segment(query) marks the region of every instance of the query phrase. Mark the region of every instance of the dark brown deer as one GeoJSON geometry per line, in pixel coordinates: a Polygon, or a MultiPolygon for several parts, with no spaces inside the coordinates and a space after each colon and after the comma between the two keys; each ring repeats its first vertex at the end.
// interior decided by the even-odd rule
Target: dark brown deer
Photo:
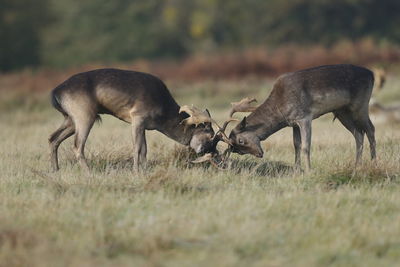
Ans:
{"type": "Polygon", "coordinates": [[[250,154],[260,157],[264,156],[260,142],[279,130],[288,126],[293,127],[293,137],[295,152],[295,166],[301,166],[300,155],[301,150],[306,158],[306,170],[310,169],[311,124],[312,120],[330,112],[353,134],[356,144],[356,167],[359,163],[362,155],[364,134],[366,133],[370,144],[370,151],[372,160],[376,158],[374,126],[369,118],[368,105],[370,99],[374,81],[373,73],[368,69],[352,65],[327,65],[299,71],[282,75],[276,81],[271,93],[264,103],[252,112],[249,116],[244,118],[231,132],[229,136],[232,151],[241,154],[250,154]]]}
{"type": "MultiPolygon", "coordinates": [[[[209,152],[215,150],[214,132],[210,121],[205,121],[197,117],[198,113],[187,114],[184,110],[180,113],[180,107],[173,98],[164,83],[155,76],[144,73],[125,70],[111,69],[100,69],[76,74],[55,88],[51,94],[53,106],[64,115],[64,123],[50,136],[49,140],[51,155],[51,166],[54,171],[59,170],[57,151],[60,144],[75,133],[74,151],[77,159],[83,168],[89,169],[84,154],[84,146],[90,131],[96,119],[100,119],[99,114],[109,114],[132,125],[132,133],[134,148],[134,167],[136,171],[145,162],[147,150],[145,130],[157,130],[174,140],[184,145],[190,146],[197,153],[209,152]],[[188,123],[180,123],[189,117],[196,118],[188,123]]],[[[205,114],[210,117],[208,110],[205,114]]]]}

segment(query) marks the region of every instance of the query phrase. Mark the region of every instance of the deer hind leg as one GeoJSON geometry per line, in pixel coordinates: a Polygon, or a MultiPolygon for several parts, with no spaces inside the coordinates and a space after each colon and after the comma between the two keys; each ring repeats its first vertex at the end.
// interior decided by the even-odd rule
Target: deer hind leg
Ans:
{"type": "Polygon", "coordinates": [[[297,126],[293,126],[293,140],[295,152],[295,164],[296,168],[300,168],[301,166],[301,139],[300,128],[297,126]]]}
{"type": "Polygon", "coordinates": [[[335,115],[339,120],[345,127],[346,129],[352,133],[355,139],[356,145],[356,158],[355,167],[356,167],[360,164],[362,156],[363,149],[364,133],[363,129],[358,126],[356,121],[348,110],[342,110],[340,111],[335,112],[335,115]]]}
{"type": "Polygon", "coordinates": [[[376,159],[376,147],[375,132],[375,128],[370,119],[368,119],[368,121],[366,125],[365,131],[370,145],[370,149],[371,159],[374,160],[376,159]]]}
{"type": "Polygon", "coordinates": [[[133,150],[134,164],[134,169],[135,171],[139,171],[139,167],[145,162],[147,150],[146,141],[145,135],[144,118],[139,116],[135,116],[134,114],[131,115],[132,131],[133,146],[134,152],[133,150]]]}
{"type": "Polygon", "coordinates": [[[58,148],[61,143],[68,138],[74,134],[75,130],[74,124],[73,123],[70,117],[66,116],[64,121],[60,127],[51,135],[49,139],[50,153],[51,166],[53,171],[55,171],[59,170],[58,159],[58,148]]]}
{"type": "Polygon", "coordinates": [[[309,171],[311,168],[310,158],[311,140],[311,133],[312,135],[311,125],[312,119],[310,118],[306,118],[297,122],[298,125],[300,130],[301,142],[301,148],[302,152],[306,159],[306,171],[309,171]]]}
{"type": "Polygon", "coordinates": [[[96,117],[95,115],[88,115],[88,114],[85,116],[81,116],[75,119],[75,122],[74,120],[76,131],[75,136],[74,149],[77,160],[82,168],[87,170],[88,172],[89,170],[89,166],[88,166],[86,158],[84,154],[84,148],[90,131],[95,121],[96,117]]]}

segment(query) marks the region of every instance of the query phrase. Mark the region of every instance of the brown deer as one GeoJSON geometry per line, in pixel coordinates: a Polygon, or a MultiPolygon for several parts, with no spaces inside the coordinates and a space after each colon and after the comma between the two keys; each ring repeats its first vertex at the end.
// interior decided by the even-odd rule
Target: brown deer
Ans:
{"type": "MultiPolygon", "coordinates": [[[[125,70],[111,69],[100,69],[77,74],[69,78],[54,89],[51,94],[52,104],[64,117],[64,122],[49,138],[51,161],[53,171],[59,170],[57,151],[60,144],[75,133],[74,151],[77,159],[82,167],[88,169],[87,162],[84,155],[84,146],[90,131],[96,119],[100,119],[99,114],[109,114],[132,125],[132,135],[134,147],[134,169],[138,170],[140,165],[146,161],[147,147],[146,143],[145,130],[156,130],[162,133],[181,144],[189,146],[199,153],[214,151],[216,146],[214,134],[210,120],[204,120],[204,116],[200,117],[198,109],[188,107],[181,111],[179,106],[174,99],[163,82],[155,76],[145,73],[125,70]],[[189,122],[185,121],[190,117],[192,118],[189,122]]],[[[210,117],[208,110],[204,114],[210,117]]]]}
{"type": "Polygon", "coordinates": [[[370,144],[371,159],[375,159],[376,155],[375,129],[369,117],[368,108],[374,81],[373,73],[368,69],[352,65],[335,65],[321,66],[282,75],[277,79],[269,96],[264,103],[254,110],[249,116],[244,118],[231,132],[229,136],[229,144],[232,152],[243,154],[248,153],[262,158],[263,154],[260,142],[281,129],[288,126],[293,127],[293,137],[295,152],[295,163],[298,168],[301,164],[300,159],[301,150],[306,158],[306,170],[310,169],[311,121],[330,111],[353,134],[356,144],[356,167],[359,163],[362,155],[364,134],[366,133],[370,144]]]}

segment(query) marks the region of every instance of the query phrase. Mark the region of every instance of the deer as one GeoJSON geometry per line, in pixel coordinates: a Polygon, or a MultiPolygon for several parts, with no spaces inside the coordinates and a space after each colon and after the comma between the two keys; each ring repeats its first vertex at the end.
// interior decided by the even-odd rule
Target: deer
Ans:
{"type": "MultiPolygon", "coordinates": [[[[231,152],[241,154],[250,154],[260,158],[263,157],[263,150],[260,143],[271,135],[285,127],[293,127],[293,140],[295,152],[295,168],[301,168],[301,153],[306,159],[306,172],[311,169],[310,157],[312,120],[330,112],[334,113],[334,121],[336,117],[354,137],[356,145],[356,156],[355,167],[359,165],[362,156],[364,135],[366,134],[369,139],[371,159],[375,160],[376,156],[375,128],[370,119],[368,108],[374,82],[374,74],[366,68],[348,64],[326,65],[284,74],[278,77],[270,94],[264,102],[257,107],[253,107],[249,98],[236,103],[232,103],[230,118],[235,111],[252,112],[243,118],[232,130],[229,135],[228,145],[231,152]],[[241,107],[235,109],[235,104],[241,107]]],[[[209,160],[209,157],[204,157],[200,159],[209,160]]],[[[223,132],[226,128],[226,123],[224,128],[219,131],[223,132]]],[[[231,117],[227,122],[233,121],[231,117]]]]}
{"type": "Polygon", "coordinates": [[[101,119],[100,115],[107,114],[131,124],[134,149],[133,154],[134,170],[138,171],[146,162],[147,148],[145,130],[156,130],[179,143],[190,147],[198,154],[215,151],[216,144],[214,131],[211,123],[212,119],[208,110],[202,111],[195,107],[186,106],[180,107],[174,99],[166,86],[159,78],[147,73],[109,68],[111,69],[99,69],[75,74],[52,90],[51,97],[52,105],[64,116],[64,120],[60,127],[50,135],[49,139],[51,167],[53,171],[59,170],[58,157],[58,149],[61,143],[71,136],[75,135],[74,146],[75,156],[81,167],[89,171],[89,167],[84,154],[84,147],[90,131],[95,121],[101,119]]]}

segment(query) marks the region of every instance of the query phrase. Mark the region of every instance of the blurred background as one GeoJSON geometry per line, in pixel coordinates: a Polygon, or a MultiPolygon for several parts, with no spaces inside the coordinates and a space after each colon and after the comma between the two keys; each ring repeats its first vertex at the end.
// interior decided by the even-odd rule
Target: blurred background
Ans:
{"type": "Polygon", "coordinates": [[[336,63],[354,63],[362,65],[392,68],[400,61],[400,1],[394,0],[233,0],[112,0],[0,0],[0,72],[4,74],[24,70],[45,72],[69,69],[73,72],[103,66],[118,66],[156,73],[163,78],[182,79],[231,78],[253,75],[260,76],[272,76],[288,71],[316,65],[336,63]]]}

